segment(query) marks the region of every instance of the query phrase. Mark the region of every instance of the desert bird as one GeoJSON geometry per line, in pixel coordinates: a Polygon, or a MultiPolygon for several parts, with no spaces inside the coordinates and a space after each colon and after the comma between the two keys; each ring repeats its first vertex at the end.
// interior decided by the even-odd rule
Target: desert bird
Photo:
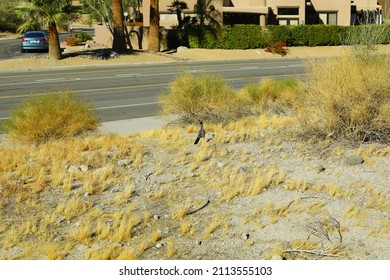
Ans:
{"type": "Polygon", "coordinates": [[[202,137],[204,140],[205,138],[206,133],[203,126],[203,122],[201,120],[200,122],[200,129],[199,129],[197,137],[194,143],[195,145],[198,144],[198,143],[202,137]]]}

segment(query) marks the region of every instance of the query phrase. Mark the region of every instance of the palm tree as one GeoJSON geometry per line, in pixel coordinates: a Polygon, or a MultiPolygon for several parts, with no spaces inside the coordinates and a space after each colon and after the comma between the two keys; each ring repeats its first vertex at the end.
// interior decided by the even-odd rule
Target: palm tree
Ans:
{"type": "Polygon", "coordinates": [[[212,5],[212,0],[197,0],[197,1],[194,7],[194,11],[199,17],[199,22],[200,26],[204,26],[207,23],[212,26],[215,27],[219,27],[220,25],[220,18],[221,14],[215,9],[214,5],[212,5]]]}
{"type": "Polygon", "coordinates": [[[118,52],[125,52],[127,48],[124,34],[123,13],[122,0],[113,0],[112,2],[113,24],[113,50],[117,51],[118,52]]]}
{"type": "Polygon", "coordinates": [[[178,22],[178,29],[181,29],[183,25],[182,12],[184,9],[188,9],[187,3],[183,1],[178,0],[174,0],[168,7],[168,11],[172,13],[176,13],[178,22]]]}
{"type": "Polygon", "coordinates": [[[151,0],[150,3],[150,20],[149,39],[148,50],[155,52],[159,52],[160,50],[159,26],[159,7],[158,0],[151,0]]]}
{"type": "Polygon", "coordinates": [[[36,9],[39,14],[46,20],[48,24],[49,40],[49,58],[51,59],[60,60],[62,57],[59,38],[56,24],[56,20],[59,15],[63,14],[64,8],[71,6],[71,0],[30,0],[30,1],[36,9]]]}

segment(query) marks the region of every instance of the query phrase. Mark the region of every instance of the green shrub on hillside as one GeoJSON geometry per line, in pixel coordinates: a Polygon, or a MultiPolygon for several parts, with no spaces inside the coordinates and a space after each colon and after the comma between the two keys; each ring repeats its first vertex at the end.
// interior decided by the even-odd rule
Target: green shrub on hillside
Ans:
{"type": "Polygon", "coordinates": [[[90,103],[75,99],[72,93],[68,92],[60,92],[58,93],[50,93],[40,96],[33,96],[14,109],[10,119],[6,121],[3,128],[5,132],[15,139],[22,142],[39,144],[50,140],[68,137],[78,135],[84,132],[96,129],[99,122],[95,111],[90,103]]]}

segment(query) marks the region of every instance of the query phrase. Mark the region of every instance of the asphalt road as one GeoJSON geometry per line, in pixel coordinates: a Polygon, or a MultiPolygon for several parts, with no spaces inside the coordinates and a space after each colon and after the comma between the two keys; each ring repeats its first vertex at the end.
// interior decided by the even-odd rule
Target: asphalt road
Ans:
{"type": "Polygon", "coordinates": [[[215,74],[220,75],[235,88],[239,88],[248,83],[258,82],[261,77],[272,76],[277,78],[286,77],[295,77],[304,74],[303,61],[296,59],[256,61],[252,60],[243,61],[183,62],[114,66],[84,67],[83,68],[39,70],[13,72],[0,72],[0,121],[8,118],[13,107],[33,94],[40,94],[52,91],[69,90],[75,92],[77,98],[82,98],[92,102],[99,112],[103,121],[109,121],[159,115],[159,105],[157,96],[166,90],[170,82],[184,71],[197,75],[202,74],[215,74]]]}
{"type": "MultiPolygon", "coordinates": [[[[0,42],[0,60],[14,58],[19,58],[35,56],[40,57],[40,56],[44,57],[48,55],[46,52],[33,52],[21,53],[20,46],[22,37],[24,36],[20,35],[19,37],[11,39],[1,39],[0,42]]],[[[74,32],[79,31],[83,31],[88,33],[92,35],[92,37],[94,33],[94,29],[88,28],[79,28],[74,32]]],[[[64,32],[63,32],[59,34],[59,39],[60,41],[64,41],[66,37],[70,37],[70,33],[64,32]]]]}

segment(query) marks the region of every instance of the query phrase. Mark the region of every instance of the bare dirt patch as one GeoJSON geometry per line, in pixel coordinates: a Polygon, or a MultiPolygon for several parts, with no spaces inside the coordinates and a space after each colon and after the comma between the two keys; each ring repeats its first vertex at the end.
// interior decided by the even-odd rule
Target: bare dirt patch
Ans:
{"type": "Polygon", "coordinates": [[[283,131],[291,120],[259,118],[242,121],[225,126],[205,124],[206,139],[198,145],[193,144],[197,130],[195,126],[164,128],[131,135],[111,135],[52,142],[39,147],[15,145],[11,148],[3,139],[0,149],[3,161],[1,168],[3,176],[0,185],[1,198],[0,255],[2,259],[256,259],[284,258],[289,259],[390,259],[389,233],[390,229],[389,179],[390,151],[387,145],[372,144],[353,147],[335,142],[302,142],[287,136],[283,131]]]}

